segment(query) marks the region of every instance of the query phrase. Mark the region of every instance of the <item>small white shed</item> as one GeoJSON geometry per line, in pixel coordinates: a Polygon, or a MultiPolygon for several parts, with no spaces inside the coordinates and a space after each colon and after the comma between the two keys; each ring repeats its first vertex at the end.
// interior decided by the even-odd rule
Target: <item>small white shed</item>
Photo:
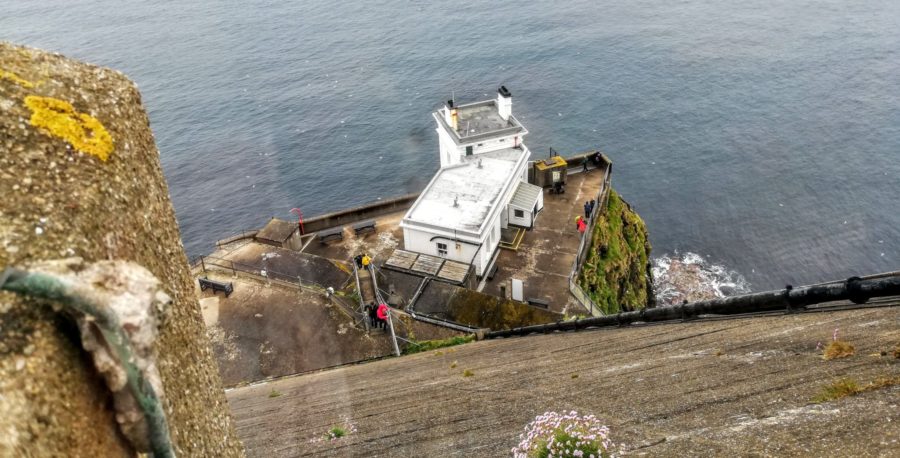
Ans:
{"type": "Polygon", "coordinates": [[[511,199],[507,208],[508,214],[508,224],[526,228],[533,228],[538,213],[543,209],[543,188],[524,182],[519,182],[518,186],[511,199]]]}

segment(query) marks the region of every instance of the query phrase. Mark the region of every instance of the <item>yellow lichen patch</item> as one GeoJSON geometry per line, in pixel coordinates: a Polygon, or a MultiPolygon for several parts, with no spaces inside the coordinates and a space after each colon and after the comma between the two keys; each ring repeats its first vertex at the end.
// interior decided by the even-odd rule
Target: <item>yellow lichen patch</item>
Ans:
{"type": "Polygon", "coordinates": [[[34,87],[33,83],[20,77],[15,73],[0,69],[0,79],[5,79],[10,81],[15,84],[29,89],[34,87]]]}
{"type": "Polygon", "coordinates": [[[112,138],[100,121],[90,115],[77,112],[68,102],[50,97],[28,96],[25,100],[25,105],[33,112],[29,123],[44,130],[51,135],[66,140],[77,150],[96,156],[103,161],[107,160],[114,147],[112,138]]]}

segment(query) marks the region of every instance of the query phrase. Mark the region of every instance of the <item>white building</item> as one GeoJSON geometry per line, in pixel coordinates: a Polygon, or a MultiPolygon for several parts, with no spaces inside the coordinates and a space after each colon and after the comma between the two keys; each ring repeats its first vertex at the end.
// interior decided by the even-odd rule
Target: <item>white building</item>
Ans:
{"type": "Polygon", "coordinates": [[[501,229],[511,226],[531,228],[539,211],[543,208],[543,189],[527,183],[527,168],[531,153],[521,140],[528,132],[511,113],[512,98],[506,87],[501,87],[496,99],[453,107],[452,101],[433,114],[437,127],[441,167],[399,224],[404,231],[404,250],[437,256],[474,265],[476,274],[482,276],[493,261],[499,246],[501,229]]]}

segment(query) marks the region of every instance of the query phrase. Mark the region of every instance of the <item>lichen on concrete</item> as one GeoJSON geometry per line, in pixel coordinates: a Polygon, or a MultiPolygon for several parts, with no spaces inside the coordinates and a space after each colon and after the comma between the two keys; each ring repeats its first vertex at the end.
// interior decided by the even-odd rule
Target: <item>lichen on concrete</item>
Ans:
{"type": "MultiPolygon", "coordinates": [[[[164,404],[176,453],[182,456],[235,456],[241,454],[205,333],[153,135],[136,86],[121,73],[71,60],[57,54],[0,43],[0,157],[0,185],[5,197],[0,203],[0,266],[23,266],[44,260],[78,256],[89,262],[105,259],[129,260],[146,268],[161,281],[173,302],[160,331],[157,352],[160,376],[167,395],[164,404]],[[34,113],[25,102],[28,97],[52,98],[70,104],[73,113],[89,116],[101,124],[114,142],[106,161],[69,140],[31,122],[34,113]]],[[[77,329],[71,321],[39,303],[4,293],[0,294],[0,390],[11,409],[0,417],[0,456],[20,456],[29,453],[36,456],[124,456],[132,452],[116,426],[110,396],[81,346],[77,329]]],[[[98,132],[87,127],[85,139],[94,139],[98,132]]]]}
{"type": "Polygon", "coordinates": [[[606,208],[599,215],[592,234],[591,247],[578,278],[579,284],[606,314],[645,308],[652,300],[649,257],[651,249],[648,233],[644,222],[639,215],[611,188],[606,208]]]}

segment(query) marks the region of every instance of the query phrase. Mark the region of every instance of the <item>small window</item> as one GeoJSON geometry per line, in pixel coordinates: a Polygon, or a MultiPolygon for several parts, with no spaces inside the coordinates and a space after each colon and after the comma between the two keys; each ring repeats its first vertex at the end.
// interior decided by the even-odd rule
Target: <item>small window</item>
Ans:
{"type": "Polygon", "coordinates": [[[524,212],[523,210],[515,209],[514,212],[514,216],[517,218],[524,218],[524,212]]]}
{"type": "Polygon", "coordinates": [[[466,156],[471,156],[473,153],[473,146],[469,145],[470,146],[466,146],[466,156]]]}
{"type": "Polygon", "coordinates": [[[483,145],[483,143],[479,143],[478,145],[477,143],[477,147],[482,147],[483,145]]]}
{"type": "Polygon", "coordinates": [[[438,255],[441,256],[447,256],[448,252],[447,248],[447,244],[443,243],[436,243],[437,247],[438,255]]]}

